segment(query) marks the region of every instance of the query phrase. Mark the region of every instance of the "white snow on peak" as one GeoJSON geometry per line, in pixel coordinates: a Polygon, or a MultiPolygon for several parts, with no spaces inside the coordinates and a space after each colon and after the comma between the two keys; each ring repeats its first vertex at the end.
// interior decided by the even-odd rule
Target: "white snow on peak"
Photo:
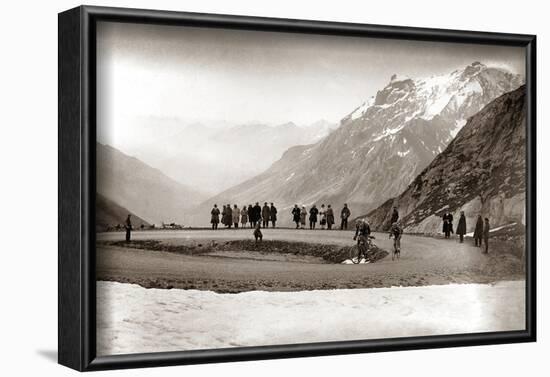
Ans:
{"type": "Polygon", "coordinates": [[[465,119],[460,119],[456,121],[455,129],[451,130],[451,136],[453,139],[464,126],[467,122],[467,120],[465,119]]]}
{"type": "Polygon", "coordinates": [[[350,117],[353,120],[357,119],[364,115],[364,114],[367,110],[374,102],[374,97],[371,97],[368,99],[351,113],[350,117]]]}

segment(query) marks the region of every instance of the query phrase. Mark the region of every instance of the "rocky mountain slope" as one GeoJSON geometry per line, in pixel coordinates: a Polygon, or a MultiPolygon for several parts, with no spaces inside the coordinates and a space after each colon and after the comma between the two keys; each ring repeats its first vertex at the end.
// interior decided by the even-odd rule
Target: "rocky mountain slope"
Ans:
{"type": "Polygon", "coordinates": [[[476,62],[462,69],[454,71],[449,74],[422,79],[401,78],[394,75],[388,84],[375,95],[343,119],[339,128],[316,144],[291,148],[265,172],[221,193],[208,201],[208,206],[213,202],[247,203],[253,201],[274,201],[285,209],[296,203],[308,205],[315,203],[330,203],[337,209],[345,202],[349,203],[354,214],[365,213],[375,208],[388,199],[402,192],[408,185],[448,144],[464,125],[469,117],[481,110],[487,103],[501,95],[518,87],[522,82],[521,76],[476,62]]]}
{"type": "Polygon", "coordinates": [[[105,231],[115,227],[119,224],[123,226],[128,214],[132,214],[131,220],[134,228],[139,228],[142,224],[146,227],[150,225],[149,223],[127,209],[117,204],[113,201],[100,194],[96,194],[96,231],[105,231]]]}
{"type": "Polygon", "coordinates": [[[392,207],[397,206],[406,231],[414,233],[441,233],[441,216],[447,208],[454,216],[456,225],[460,211],[464,210],[467,220],[468,231],[472,231],[478,214],[489,217],[493,228],[502,225],[514,223],[520,224],[524,222],[525,208],[525,177],[526,173],[525,156],[526,118],[525,85],[513,91],[500,96],[471,118],[445,150],[397,197],[387,201],[381,206],[367,215],[373,227],[380,230],[387,228],[392,207]]]}
{"type": "Polygon", "coordinates": [[[163,222],[176,222],[184,225],[188,219],[189,209],[206,198],[204,194],[183,185],[168,177],[158,170],[151,167],[136,158],[127,155],[110,146],[97,143],[97,193],[102,195],[133,213],[137,214],[149,223],[156,224],[163,222]]]}

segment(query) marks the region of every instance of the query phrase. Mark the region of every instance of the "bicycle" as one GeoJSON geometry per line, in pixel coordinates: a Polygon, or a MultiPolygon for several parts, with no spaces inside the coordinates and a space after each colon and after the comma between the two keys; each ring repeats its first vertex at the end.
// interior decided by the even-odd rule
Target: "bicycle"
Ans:
{"type": "Polygon", "coordinates": [[[367,263],[371,261],[368,260],[368,252],[373,244],[372,240],[376,237],[368,235],[370,236],[359,235],[357,238],[357,246],[350,248],[350,259],[353,264],[359,264],[363,258],[363,256],[367,263]]]}

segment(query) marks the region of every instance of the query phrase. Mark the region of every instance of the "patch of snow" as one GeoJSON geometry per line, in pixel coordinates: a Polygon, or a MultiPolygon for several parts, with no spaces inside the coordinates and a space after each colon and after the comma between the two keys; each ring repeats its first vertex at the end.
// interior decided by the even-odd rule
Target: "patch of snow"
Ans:
{"type": "Polygon", "coordinates": [[[451,136],[453,139],[464,126],[467,122],[467,120],[465,119],[458,119],[455,124],[455,128],[451,130],[451,136]]]}
{"type": "Polygon", "coordinates": [[[350,116],[352,120],[353,120],[357,119],[364,115],[367,110],[374,102],[374,97],[370,97],[367,101],[363,102],[359,107],[352,112],[350,116]]]}
{"type": "Polygon", "coordinates": [[[410,149],[409,149],[404,152],[398,151],[397,153],[399,157],[403,157],[407,156],[410,152],[410,149]]]}
{"type": "MultiPolygon", "coordinates": [[[[429,286],[287,292],[273,292],[257,291],[234,294],[219,294],[209,291],[170,289],[146,289],[137,285],[102,281],[97,283],[97,354],[104,355],[285,344],[452,334],[521,330],[525,330],[525,283],[521,281],[501,282],[492,285],[478,284],[456,284],[429,286]]],[[[362,268],[358,266],[336,266],[343,269],[362,268]]]]}
{"type": "Polygon", "coordinates": [[[285,181],[288,181],[294,177],[295,173],[294,171],[293,173],[292,173],[287,177],[285,181]]]}
{"type": "Polygon", "coordinates": [[[403,138],[403,144],[407,144],[407,139],[405,138],[403,138]]]}

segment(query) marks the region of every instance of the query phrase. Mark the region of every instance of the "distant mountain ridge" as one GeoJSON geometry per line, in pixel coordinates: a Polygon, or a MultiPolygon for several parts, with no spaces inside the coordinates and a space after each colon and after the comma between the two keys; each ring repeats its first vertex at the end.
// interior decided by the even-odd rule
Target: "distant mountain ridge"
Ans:
{"type": "Polygon", "coordinates": [[[179,131],[168,137],[156,139],[150,144],[144,143],[130,152],[148,164],[159,169],[168,176],[179,182],[212,194],[222,191],[264,171],[290,147],[297,145],[315,143],[330,133],[338,125],[324,120],[320,120],[308,126],[298,126],[293,121],[273,126],[261,123],[250,123],[220,128],[212,128],[199,124],[188,125],[179,131]]]}
{"type": "Polygon", "coordinates": [[[405,231],[416,233],[441,233],[441,216],[445,210],[450,210],[457,222],[460,211],[464,211],[467,219],[468,231],[473,230],[477,214],[489,217],[493,227],[514,223],[519,224],[524,223],[525,209],[525,189],[526,163],[525,159],[526,129],[526,114],[525,85],[513,91],[503,95],[493,101],[471,118],[445,150],[400,194],[367,215],[374,229],[382,230],[389,226],[389,217],[393,206],[398,207],[405,231]]]}
{"type": "Polygon", "coordinates": [[[346,201],[355,214],[366,213],[404,190],[417,175],[443,150],[466,123],[467,119],[476,113],[495,98],[520,86],[524,79],[519,75],[475,62],[463,69],[454,71],[448,74],[424,79],[414,79],[392,76],[389,83],[361,106],[353,111],[341,121],[340,127],[318,142],[308,145],[291,147],[264,172],[211,198],[197,210],[203,211],[212,203],[248,203],[252,201],[274,201],[282,208],[289,208],[295,203],[307,205],[325,203],[339,209],[346,201]]]}
{"type": "Polygon", "coordinates": [[[97,193],[125,208],[132,213],[137,214],[149,223],[156,224],[163,222],[177,222],[185,225],[189,218],[191,208],[206,198],[204,194],[171,179],[157,169],[152,168],[138,159],[127,155],[110,146],[96,143],[97,153],[96,157],[97,169],[97,193]]]}

